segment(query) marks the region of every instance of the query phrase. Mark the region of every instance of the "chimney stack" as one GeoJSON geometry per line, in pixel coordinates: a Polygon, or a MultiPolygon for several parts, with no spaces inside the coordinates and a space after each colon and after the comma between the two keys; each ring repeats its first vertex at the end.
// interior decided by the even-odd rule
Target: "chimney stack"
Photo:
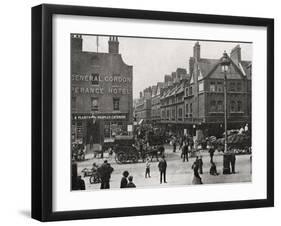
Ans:
{"type": "Polygon", "coordinates": [[[83,43],[82,35],[78,34],[72,34],[71,37],[71,50],[77,52],[82,52],[82,41],[83,43]]]}
{"type": "Polygon", "coordinates": [[[199,61],[200,59],[200,47],[199,42],[196,42],[193,48],[193,55],[196,61],[199,61]]]}
{"type": "Polygon", "coordinates": [[[108,49],[109,53],[115,54],[118,54],[119,52],[119,44],[118,37],[116,36],[109,36],[108,47],[109,51],[108,49]]]}

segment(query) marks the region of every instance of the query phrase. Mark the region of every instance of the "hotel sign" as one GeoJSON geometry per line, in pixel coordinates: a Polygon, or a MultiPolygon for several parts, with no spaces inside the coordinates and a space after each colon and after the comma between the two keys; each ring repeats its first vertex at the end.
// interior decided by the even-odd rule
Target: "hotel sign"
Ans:
{"type": "Polygon", "coordinates": [[[72,76],[72,81],[77,81],[94,82],[101,82],[126,83],[131,83],[132,81],[133,80],[129,77],[125,77],[121,75],[114,75],[110,76],[104,75],[106,76],[100,76],[97,74],[85,75],[81,75],[75,74],[73,75],[72,76]]]}
{"type": "Polygon", "coordinates": [[[77,94],[91,94],[102,95],[107,94],[126,95],[130,95],[131,93],[131,89],[127,86],[131,87],[132,79],[132,78],[119,75],[106,76],[101,76],[97,74],[85,75],[81,75],[75,74],[73,75],[72,76],[72,93],[77,94]],[[77,82],[88,82],[88,84],[82,85],[81,83],[77,84],[74,83],[77,82]],[[108,83],[110,85],[105,85],[108,83]]]}

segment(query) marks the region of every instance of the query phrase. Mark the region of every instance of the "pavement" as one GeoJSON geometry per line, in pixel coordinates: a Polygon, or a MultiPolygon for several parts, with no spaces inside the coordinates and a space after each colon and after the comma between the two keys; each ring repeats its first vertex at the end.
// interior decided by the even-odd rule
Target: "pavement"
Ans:
{"type": "MultiPolygon", "coordinates": [[[[178,150],[174,153],[171,146],[167,145],[165,148],[165,153],[167,164],[166,178],[168,183],[166,184],[160,184],[158,165],[158,162],[154,159],[151,163],[150,171],[151,177],[149,178],[145,178],[145,164],[140,159],[138,163],[117,164],[115,161],[114,156],[109,156],[106,152],[103,159],[93,157],[93,154],[86,154],[86,161],[77,162],[78,168],[78,174],[85,168],[91,168],[94,161],[97,165],[101,165],[105,159],[110,163],[114,170],[111,176],[110,185],[110,189],[119,189],[123,171],[127,170],[133,177],[133,181],[137,188],[159,187],[172,186],[177,186],[192,185],[193,171],[191,167],[196,157],[189,158],[189,162],[183,162],[180,156],[182,152],[178,150]]],[[[210,158],[207,150],[202,150],[200,154],[203,160],[203,173],[201,176],[203,184],[226,183],[230,183],[251,182],[250,163],[250,155],[236,155],[236,174],[223,175],[222,172],[223,157],[221,153],[216,152],[213,159],[216,164],[219,175],[217,176],[213,176],[209,174],[210,164],[210,158]]],[[[89,177],[81,177],[85,180],[86,190],[93,190],[100,189],[100,184],[89,184],[89,177]]]]}

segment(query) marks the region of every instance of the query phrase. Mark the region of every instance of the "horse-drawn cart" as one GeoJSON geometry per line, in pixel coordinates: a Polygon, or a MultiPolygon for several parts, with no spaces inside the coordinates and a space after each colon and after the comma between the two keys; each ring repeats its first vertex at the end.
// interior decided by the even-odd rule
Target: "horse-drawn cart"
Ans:
{"type": "Polygon", "coordinates": [[[151,158],[152,161],[153,157],[155,157],[158,161],[158,155],[164,153],[164,147],[162,146],[162,142],[160,142],[160,138],[159,137],[157,142],[155,139],[150,140],[147,142],[145,142],[141,140],[136,140],[134,136],[116,136],[115,139],[113,146],[113,150],[115,154],[115,161],[122,164],[127,163],[137,163],[140,159],[144,162],[146,158],[151,158]]]}

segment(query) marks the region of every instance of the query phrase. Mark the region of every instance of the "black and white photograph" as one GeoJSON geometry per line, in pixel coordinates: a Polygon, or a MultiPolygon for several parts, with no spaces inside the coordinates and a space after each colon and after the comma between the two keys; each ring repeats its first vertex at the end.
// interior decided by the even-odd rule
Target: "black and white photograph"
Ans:
{"type": "Polygon", "coordinates": [[[236,40],[209,40],[199,39],[159,38],[93,34],[71,33],[70,37],[71,49],[70,59],[71,71],[71,129],[71,186],[70,190],[75,191],[80,190],[98,191],[102,189],[157,188],[187,186],[205,186],[213,184],[252,183],[252,159],[254,160],[255,152],[252,148],[252,76],[253,43],[236,40]]]}

